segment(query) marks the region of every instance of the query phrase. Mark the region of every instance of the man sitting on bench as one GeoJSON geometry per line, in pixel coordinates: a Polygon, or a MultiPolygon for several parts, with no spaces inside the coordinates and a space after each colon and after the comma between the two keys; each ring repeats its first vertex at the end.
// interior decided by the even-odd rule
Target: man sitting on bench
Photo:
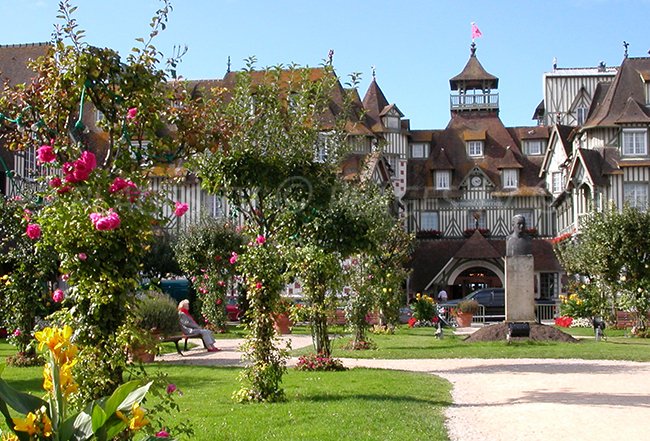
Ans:
{"type": "Polygon", "coordinates": [[[189,301],[185,299],[178,304],[178,310],[180,326],[182,331],[185,336],[196,335],[201,337],[204,345],[208,352],[216,352],[221,350],[214,345],[216,341],[213,336],[211,331],[203,328],[199,326],[189,313],[189,301]]]}

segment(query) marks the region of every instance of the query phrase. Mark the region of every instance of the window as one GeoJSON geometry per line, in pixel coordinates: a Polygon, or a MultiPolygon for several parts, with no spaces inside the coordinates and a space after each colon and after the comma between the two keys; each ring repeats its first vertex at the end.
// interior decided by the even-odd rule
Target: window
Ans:
{"type": "Polygon", "coordinates": [[[559,286],[557,273],[540,273],[540,298],[545,299],[555,299],[557,292],[557,287],[559,286]]]}
{"type": "Polygon", "coordinates": [[[543,155],[545,148],[545,140],[537,139],[539,140],[528,140],[524,142],[524,148],[525,154],[530,155],[543,155]]]}
{"type": "Polygon", "coordinates": [[[624,183],[624,201],[632,207],[642,209],[646,209],[648,205],[648,184],[644,183],[624,183]]]}
{"type": "Polygon", "coordinates": [[[552,175],[552,193],[555,194],[562,192],[564,188],[563,176],[563,172],[553,172],[552,175]]]}
{"type": "Polygon", "coordinates": [[[518,169],[503,169],[502,174],[503,184],[503,188],[518,188],[518,169]]]}
{"type": "Polygon", "coordinates": [[[634,156],[647,155],[647,129],[623,129],[622,134],[622,154],[628,156],[634,156]]]}
{"type": "Polygon", "coordinates": [[[451,174],[451,170],[436,170],[435,173],[435,188],[439,190],[445,190],[450,189],[451,174]]]}
{"type": "Polygon", "coordinates": [[[415,144],[411,144],[411,157],[414,158],[426,158],[428,155],[428,145],[424,143],[413,143],[415,144]]]}
{"type": "Polygon", "coordinates": [[[472,229],[474,228],[487,229],[487,210],[470,210],[467,214],[467,222],[468,228],[472,229]]]}
{"type": "Polygon", "coordinates": [[[430,211],[426,211],[421,213],[420,230],[439,230],[439,216],[438,212],[430,211]]]}
{"type": "Polygon", "coordinates": [[[328,155],[328,145],[330,141],[329,136],[324,133],[319,133],[316,145],[316,149],[314,159],[315,163],[316,162],[322,163],[327,161],[328,155]]]}
{"type": "Polygon", "coordinates": [[[483,141],[468,141],[467,143],[467,147],[469,156],[474,157],[484,156],[483,155],[483,141]]]}
{"type": "Polygon", "coordinates": [[[392,171],[394,176],[398,176],[399,166],[399,156],[395,155],[385,155],[386,158],[392,171]]]}
{"type": "Polygon", "coordinates": [[[222,197],[218,195],[211,195],[209,200],[212,217],[217,218],[221,218],[225,217],[224,206],[224,202],[222,197]]]}
{"type": "Polygon", "coordinates": [[[587,117],[588,109],[587,107],[580,107],[576,109],[576,116],[577,124],[580,126],[584,125],[585,122],[587,117]]]}
{"type": "Polygon", "coordinates": [[[395,130],[400,128],[400,121],[398,117],[390,116],[388,116],[383,119],[383,123],[385,124],[386,128],[395,130]]]}

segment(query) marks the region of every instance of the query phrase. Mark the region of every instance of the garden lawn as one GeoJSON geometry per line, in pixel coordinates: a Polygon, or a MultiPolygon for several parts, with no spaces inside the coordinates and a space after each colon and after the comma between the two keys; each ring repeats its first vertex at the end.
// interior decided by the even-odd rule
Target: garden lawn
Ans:
{"type": "MultiPolygon", "coordinates": [[[[287,402],[268,404],[237,404],[230,397],[238,387],[239,368],[228,368],[153,364],[146,367],[150,375],[161,370],[183,393],[176,398],[182,411],[174,417],[185,419],[195,431],[190,440],[281,440],[285,441],[320,440],[397,440],[412,439],[447,440],[443,412],[451,403],[449,383],[433,375],[366,369],[357,369],[341,372],[301,372],[290,369],[284,377],[283,385],[287,396],[287,402]]],[[[23,368],[5,367],[2,377],[17,389],[41,396],[42,368],[23,368]]],[[[3,342],[0,346],[0,356],[13,354],[14,348],[3,342]]]]}
{"type": "MultiPolygon", "coordinates": [[[[447,358],[566,358],[640,361],[650,361],[650,339],[626,337],[623,331],[606,330],[607,340],[596,342],[591,329],[569,328],[560,328],[565,332],[572,334],[578,338],[583,337],[579,343],[538,342],[526,340],[515,342],[508,345],[505,341],[473,343],[464,343],[464,336],[454,336],[451,329],[445,329],[444,339],[439,340],[434,337],[435,328],[410,328],[398,327],[394,335],[368,334],[369,338],[376,344],[376,349],[361,351],[345,350],[344,346],[350,341],[350,336],[335,339],[333,343],[333,356],[340,358],[415,359],[430,358],[436,359],[447,358]]],[[[312,348],[304,348],[293,353],[297,355],[310,352],[312,348]]]]}

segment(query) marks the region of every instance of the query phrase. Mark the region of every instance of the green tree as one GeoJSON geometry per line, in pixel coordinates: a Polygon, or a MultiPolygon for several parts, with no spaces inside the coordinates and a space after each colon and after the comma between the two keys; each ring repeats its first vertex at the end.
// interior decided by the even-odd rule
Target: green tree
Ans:
{"type": "Polygon", "coordinates": [[[233,225],[213,218],[206,218],[193,225],[179,235],[174,248],[175,255],[184,274],[190,277],[198,296],[199,303],[198,307],[209,326],[216,330],[225,330],[225,298],[227,291],[233,289],[235,283],[234,276],[236,275],[235,266],[229,262],[233,253],[240,253],[243,245],[243,238],[233,225]]]}
{"type": "Polygon", "coordinates": [[[373,184],[367,183],[356,187],[356,197],[347,197],[349,209],[362,216],[367,227],[365,234],[359,237],[365,244],[356,255],[347,261],[345,267],[346,281],[352,289],[347,296],[346,313],[350,325],[354,330],[353,348],[366,348],[366,334],[369,324],[366,318],[372,312],[377,311],[383,324],[388,322],[395,323],[404,297],[402,284],[408,273],[406,266],[413,248],[414,237],[405,231],[401,222],[395,215],[392,209],[394,201],[392,194],[383,192],[373,184]]]}
{"type": "Polygon", "coordinates": [[[203,117],[206,124],[222,127],[227,135],[219,147],[197,158],[194,165],[205,189],[226,196],[244,222],[252,245],[246,248],[238,265],[250,304],[247,314],[248,342],[248,357],[253,361],[243,377],[245,383],[237,397],[243,400],[271,401],[283,398],[280,383],[283,370],[283,357],[274,344],[272,314],[276,310],[288,269],[287,264],[291,247],[286,246],[300,231],[286,225],[298,226],[308,221],[315,212],[328,203],[336,177],[336,166],[343,143],[331,121],[332,134],[325,138],[320,132],[329,122],[323,120],[332,93],[336,92],[337,81],[329,65],[319,69],[291,67],[287,69],[280,67],[255,71],[252,59],[246,70],[237,74],[236,85],[226,93],[215,91],[209,94],[213,111],[203,117]],[[318,147],[327,148],[327,156],[318,157],[318,147]]]}
{"type": "Polygon", "coordinates": [[[621,210],[612,207],[601,213],[593,213],[585,220],[584,227],[578,236],[572,239],[557,240],[555,246],[556,253],[567,272],[577,278],[580,289],[577,293],[584,298],[591,307],[592,314],[611,318],[614,307],[635,312],[636,322],[635,331],[642,332],[647,329],[647,315],[650,309],[650,243],[648,232],[650,228],[650,213],[626,206],[621,210]]]}

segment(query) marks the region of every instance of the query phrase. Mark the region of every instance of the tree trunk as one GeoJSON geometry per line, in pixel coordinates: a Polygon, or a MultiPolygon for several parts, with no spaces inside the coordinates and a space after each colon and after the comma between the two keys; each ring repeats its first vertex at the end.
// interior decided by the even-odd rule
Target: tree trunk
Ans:
{"type": "Polygon", "coordinates": [[[315,349],[317,354],[319,354],[324,357],[331,357],[331,344],[328,333],[327,315],[321,311],[314,313],[312,324],[312,336],[315,349]]]}

